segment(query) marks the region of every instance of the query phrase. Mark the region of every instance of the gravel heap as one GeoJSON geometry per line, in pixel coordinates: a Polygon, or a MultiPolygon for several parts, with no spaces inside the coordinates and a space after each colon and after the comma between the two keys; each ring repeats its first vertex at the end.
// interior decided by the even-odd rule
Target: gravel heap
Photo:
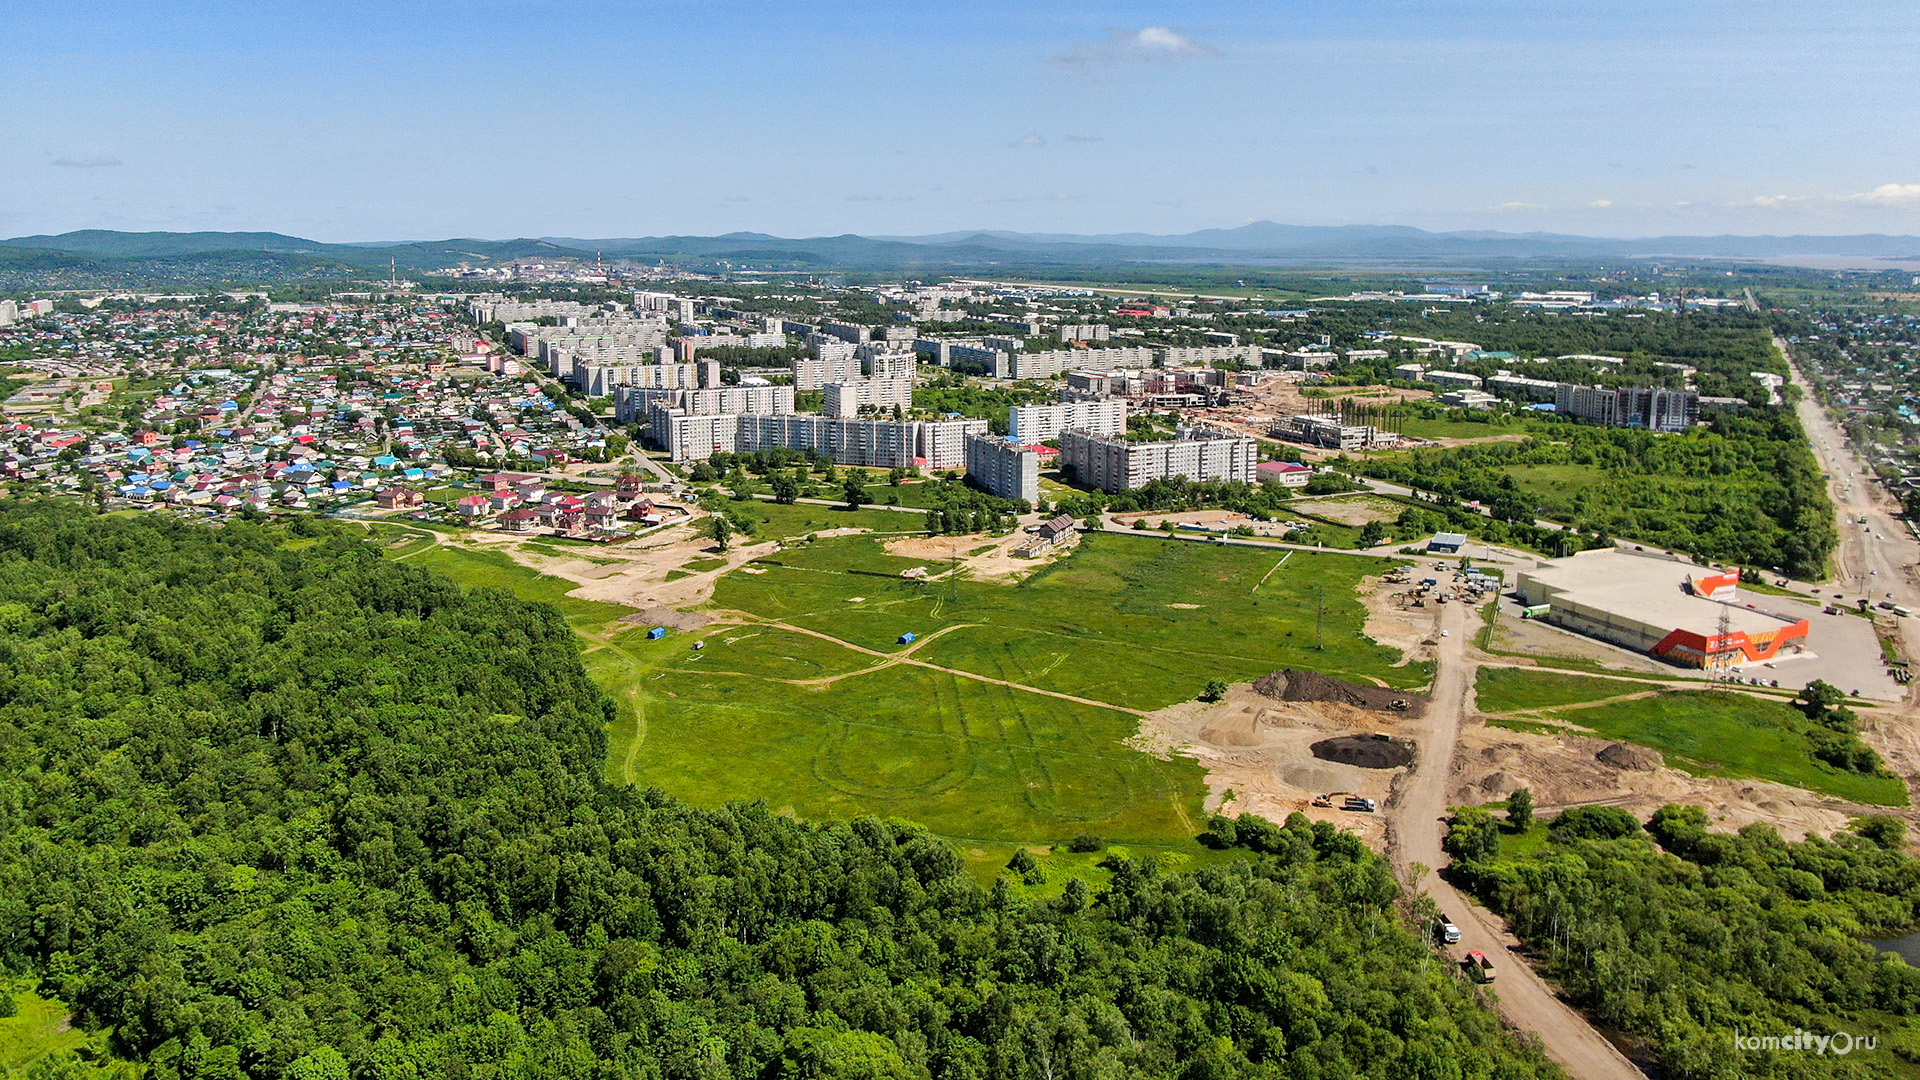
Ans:
{"type": "Polygon", "coordinates": [[[1287,669],[1262,677],[1253,684],[1254,691],[1275,699],[1294,702],[1335,702],[1372,710],[1416,717],[1423,713],[1428,700],[1420,695],[1392,689],[1353,683],[1316,672],[1287,669]]]}
{"type": "Polygon", "coordinates": [[[1402,767],[1411,763],[1413,756],[1412,744],[1374,735],[1336,737],[1311,744],[1311,751],[1317,758],[1365,768],[1378,769],[1402,767]]]}

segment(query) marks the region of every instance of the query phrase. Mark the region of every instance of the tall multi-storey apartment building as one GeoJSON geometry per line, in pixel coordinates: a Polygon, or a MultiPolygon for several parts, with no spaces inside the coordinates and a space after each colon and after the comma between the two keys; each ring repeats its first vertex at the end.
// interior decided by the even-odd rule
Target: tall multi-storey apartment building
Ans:
{"type": "Polygon", "coordinates": [[[1257,445],[1252,438],[1199,426],[1179,428],[1175,441],[1131,442],[1120,438],[1069,431],[1061,436],[1061,466],[1076,483],[1113,493],[1143,487],[1152,480],[1180,477],[1198,481],[1253,482],[1258,459],[1257,445]]]}
{"type": "Polygon", "coordinates": [[[1010,435],[1025,443],[1034,444],[1057,438],[1065,431],[1074,430],[1103,435],[1122,435],[1126,429],[1126,402],[1116,399],[1061,402],[1047,405],[1014,406],[1009,411],[1010,435]]]}
{"type": "Polygon", "coordinates": [[[862,363],[853,353],[850,345],[844,353],[832,352],[826,355],[796,358],[794,362],[794,385],[797,390],[808,391],[821,389],[830,382],[847,382],[862,378],[862,363]]]}
{"type": "Polygon", "coordinates": [[[1040,499],[1039,454],[1017,440],[988,435],[971,435],[966,436],[967,476],[978,487],[998,497],[1035,503],[1040,499]]]}
{"type": "Polygon", "coordinates": [[[1645,387],[1607,388],[1562,383],[1556,392],[1555,407],[1558,414],[1608,426],[1643,428],[1663,432],[1683,431],[1699,421],[1700,397],[1695,391],[1645,387]]]}
{"type": "Polygon", "coordinates": [[[590,398],[614,395],[620,387],[631,386],[660,389],[694,388],[698,386],[697,365],[666,363],[624,364],[585,363],[572,372],[573,379],[590,398]]]}
{"type": "Polygon", "coordinates": [[[897,408],[903,412],[911,408],[913,384],[912,378],[871,378],[829,383],[823,387],[823,413],[829,417],[850,418],[859,416],[863,408],[891,411],[897,408]]]}
{"type": "Polygon", "coordinates": [[[779,448],[821,453],[839,464],[884,468],[960,469],[966,465],[965,439],[968,434],[985,434],[986,420],[907,421],[846,419],[800,414],[729,414],[698,416],[668,409],[655,409],[655,439],[664,445],[675,462],[704,460],[716,452],[750,452],[779,448]]]}
{"type": "Polygon", "coordinates": [[[776,414],[794,412],[794,389],[790,386],[730,386],[692,389],[621,386],[615,393],[616,418],[622,424],[650,419],[651,410],[662,407],[699,415],[759,413],[776,414]]]}
{"type": "Polygon", "coordinates": [[[862,346],[858,353],[864,364],[867,375],[872,378],[915,378],[918,367],[918,355],[912,351],[862,346]]]}

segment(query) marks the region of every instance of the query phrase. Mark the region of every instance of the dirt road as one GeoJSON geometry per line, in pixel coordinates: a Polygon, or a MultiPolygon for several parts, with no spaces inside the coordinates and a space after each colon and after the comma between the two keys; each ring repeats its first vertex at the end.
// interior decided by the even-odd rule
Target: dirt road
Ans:
{"type": "MultiPolygon", "coordinates": [[[[1873,603],[1889,600],[1911,607],[1920,607],[1920,594],[1908,572],[1920,559],[1920,549],[1903,523],[1894,517],[1899,507],[1870,479],[1872,474],[1849,445],[1843,432],[1827,415],[1814,396],[1812,388],[1797,367],[1793,369],[1793,382],[1803,391],[1797,410],[1816,456],[1830,478],[1829,493],[1838,512],[1840,541],[1836,554],[1837,581],[1856,596],[1867,596],[1873,603]]],[[[1785,349],[1785,343],[1776,339],[1776,346],[1785,349]]]]}
{"type": "Polygon", "coordinates": [[[1440,639],[1432,702],[1420,724],[1418,765],[1402,785],[1389,811],[1390,852],[1402,879],[1425,891],[1460,928],[1463,940],[1448,950],[1457,959],[1476,949],[1494,959],[1499,973],[1495,988],[1501,1013],[1512,1026],[1537,1034],[1545,1051],[1577,1080],[1646,1080],[1643,1074],[1576,1012],[1559,1000],[1544,981],[1508,947],[1516,942],[1492,912],[1472,904],[1433,872],[1412,883],[1414,862],[1436,871],[1449,862],[1442,846],[1449,780],[1475,670],[1466,648],[1472,609],[1463,603],[1441,607],[1437,622],[1448,635],[1440,639]]]}

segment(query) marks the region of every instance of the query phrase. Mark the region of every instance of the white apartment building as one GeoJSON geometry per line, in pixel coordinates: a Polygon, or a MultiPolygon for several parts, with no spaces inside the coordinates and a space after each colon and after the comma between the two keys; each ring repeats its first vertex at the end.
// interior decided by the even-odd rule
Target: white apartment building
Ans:
{"type": "Polygon", "coordinates": [[[1040,500],[1039,454],[1016,440],[989,435],[970,435],[965,438],[968,477],[976,486],[995,496],[1034,504],[1040,500]]]}
{"type": "Polygon", "coordinates": [[[1253,482],[1258,461],[1257,444],[1252,438],[1198,426],[1179,428],[1175,441],[1133,442],[1114,437],[1069,431],[1061,435],[1061,466],[1076,483],[1114,493],[1143,487],[1153,480],[1181,477],[1196,481],[1253,482]]]}
{"type": "Polygon", "coordinates": [[[1062,402],[1048,405],[1014,406],[1009,410],[1010,436],[1028,444],[1036,444],[1057,438],[1066,431],[1077,430],[1100,435],[1120,435],[1126,431],[1126,403],[1118,399],[1062,402]]]}
{"type": "Polygon", "coordinates": [[[742,385],[694,389],[624,386],[617,388],[615,395],[616,417],[620,424],[649,419],[654,409],[678,410],[697,415],[760,413],[773,414],[794,412],[794,389],[790,386],[750,386],[742,385]]]}
{"type": "Polygon", "coordinates": [[[794,362],[794,386],[796,390],[807,391],[823,389],[828,383],[856,381],[862,378],[862,365],[860,360],[854,356],[852,347],[848,346],[843,354],[796,358],[794,362]]]}
{"type": "Polygon", "coordinates": [[[823,413],[829,417],[842,418],[859,417],[863,408],[890,412],[896,408],[904,412],[912,407],[913,378],[874,378],[828,383],[823,388],[824,395],[823,413]]]}

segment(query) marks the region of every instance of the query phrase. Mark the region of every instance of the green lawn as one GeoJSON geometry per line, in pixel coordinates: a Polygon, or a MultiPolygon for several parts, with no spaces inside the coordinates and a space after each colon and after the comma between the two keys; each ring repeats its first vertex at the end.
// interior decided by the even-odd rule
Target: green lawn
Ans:
{"type": "Polygon", "coordinates": [[[1599,466],[1587,465],[1516,465],[1506,467],[1502,470],[1513,478],[1523,492],[1543,505],[1570,505],[1579,492],[1607,479],[1607,472],[1599,466]]]}
{"type": "MultiPolygon", "coordinates": [[[[463,585],[499,587],[558,605],[589,640],[584,662],[617,703],[606,772],[616,781],[653,785],[699,805],[753,798],[810,818],[877,814],[916,821],[951,839],[987,877],[1020,844],[1053,844],[1086,832],[1172,860],[1213,857],[1191,841],[1202,821],[1203,770],[1186,757],[1163,761],[1126,746],[1140,722],[1128,709],[1149,710],[1194,697],[1210,679],[1247,680],[1288,665],[1417,687],[1432,677],[1426,665],[1395,667],[1400,654],[1359,637],[1364,614],[1354,589],[1375,561],[1336,553],[1296,552],[1275,572],[1281,553],[1103,534],[1088,537],[1074,554],[1019,583],[980,580],[913,582],[898,576],[909,567],[942,565],[887,555],[876,536],[833,537],[793,546],[719,579],[712,608],[749,613],[750,623],[718,623],[648,641],[645,626],[618,626],[624,607],[569,599],[570,584],[517,566],[500,553],[437,548],[409,560],[448,573],[463,585]],[[920,637],[913,659],[953,671],[893,662],[908,630],[920,637]],[[970,677],[969,673],[1088,700],[1084,703],[970,677]]],[[[753,503],[788,526],[819,519],[868,525],[884,513],[753,503]]],[[[1064,854],[1047,859],[1050,890],[1098,861],[1064,854]]]]}
{"type": "Polygon", "coordinates": [[[1622,679],[1594,677],[1524,669],[1487,667],[1479,670],[1476,682],[1476,704],[1481,711],[1493,713],[1540,709],[1589,702],[1656,689],[1654,684],[1622,679]]]}
{"type": "Polygon", "coordinates": [[[1404,434],[1412,438],[1429,439],[1466,439],[1489,438],[1504,435],[1525,434],[1527,429],[1519,424],[1484,423],[1443,419],[1439,418],[1407,417],[1395,421],[1395,426],[1404,434]]]}
{"type": "MultiPolygon", "coordinates": [[[[1909,801],[1904,783],[1896,778],[1862,776],[1838,770],[1812,759],[1808,740],[1796,730],[1802,719],[1798,711],[1786,704],[1729,691],[1668,691],[1656,698],[1565,710],[1554,715],[1606,737],[1657,749],[1677,765],[1699,773],[1770,780],[1870,805],[1903,806],[1909,801]]],[[[1510,726],[1496,718],[1495,726],[1510,726]]]]}
{"type": "Polygon", "coordinates": [[[753,540],[784,539],[840,528],[856,528],[892,533],[925,531],[923,514],[868,508],[851,512],[844,507],[800,503],[785,505],[758,499],[725,504],[727,514],[749,518],[757,525],[753,540]]]}
{"type": "MultiPolygon", "coordinates": [[[[92,1035],[83,1030],[68,1027],[69,1011],[65,1005],[42,997],[17,982],[11,992],[19,1015],[0,1020],[0,1077],[26,1076],[30,1067],[42,1058],[91,1046],[97,1059],[112,1060],[105,1054],[105,1034],[92,1035]]],[[[9,985],[0,979],[0,992],[9,985]]]]}
{"type": "Polygon", "coordinates": [[[496,551],[473,551],[442,545],[408,559],[410,564],[446,574],[464,588],[485,587],[503,589],[522,598],[551,604],[558,608],[577,632],[594,630],[631,613],[631,609],[618,605],[572,598],[565,594],[578,586],[572,582],[538,573],[515,562],[506,554],[496,551]]]}

